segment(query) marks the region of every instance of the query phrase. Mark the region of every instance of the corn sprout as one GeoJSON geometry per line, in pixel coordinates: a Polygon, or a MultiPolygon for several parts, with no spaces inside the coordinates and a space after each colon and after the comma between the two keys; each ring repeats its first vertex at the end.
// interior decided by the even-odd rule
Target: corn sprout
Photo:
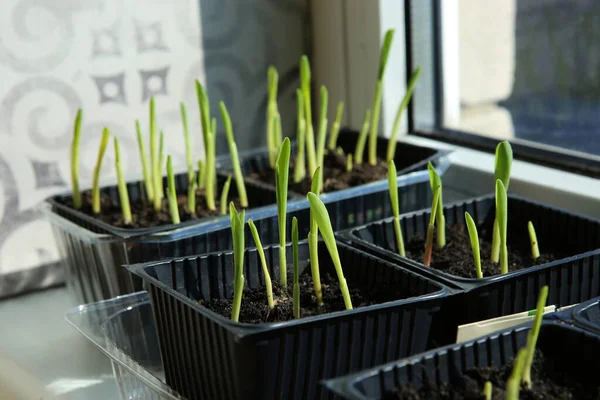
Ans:
{"type": "Polygon", "coordinates": [[[504,274],[508,273],[508,261],[507,238],[507,196],[505,188],[501,180],[499,178],[496,182],[496,194],[495,192],[496,200],[495,204],[496,206],[496,219],[499,233],[500,251],[500,265],[501,273],[504,274]]]}
{"type": "Polygon", "coordinates": [[[400,217],[398,193],[397,180],[397,174],[395,164],[393,160],[388,164],[388,184],[391,206],[393,213],[393,221],[396,240],[398,254],[403,257],[406,255],[400,222],[400,217]]]}
{"type": "Polygon", "coordinates": [[[137,139],[140,156],[143,172],[144,184],[146,192],[146,197],[149,202],[152,202],[154,198],[154,184],[152,178],[152,174],[149,167],[146,152],[144,146],[140,123],[136,119],[136,127],[137,139]]]}
{"type": "Polygon", "coordinates": [[[286,247],[286,221],[287,203],[288,185],[289,163],[291,147],[289,138],[286,137],[283,141],[276,160],[275,176],[276,174],[276,198],[278,214],[278,222],[280,242],[279,253],[280,251],[280,283],[287,289],[287,278],[286,247]]]}
{"type": "Polygon", "coordinates": [[[196,175],[193,171],[191,176],[188,175],[190,179],[188,183],[188,193],[187,200],[188,210],[191,215],[196,215],[196,196],[197,182],[196,175]]]}
{"type": "Polygon", "coordinates": [[[431,261],[433,246],[433,241],[435,218],[437,213],[437,209],[439,202],[439,188],[435,188],[429,225],[427,230],[425,247],[424,260],[424,265],[429,266],[431,261]]]}
{"type": "MultiPolygon", "coordinates": [[[[310,256],[311,272],[316,299],[319,306],[323,306],[323,300],[320,276],[318,250],[318,225],[313,211],[311,207],[310,214],[310,230],[308,236],[308,240],[310,256]]],[[[321,167],[317,167],[312,179],[311,192],[317,196],[319,195],[322,178],[322,171],[321,167]]]]}
{"type": "Polygon", "coordinates": [[[351,309],[353,308],[351,299],[346,280],[344,276],[332,226],[326,207],[315,193],[309,192],[307,196],[310,204],[311,213],[313,214],[324,242],[330,255],[337,274],[346,309],[351,309]]]}
{"type": "Polygon", "coordinates": [[[277,99],[278,85],[278,74],[277,69],[273,66],[268,67],[268,83],[267,81],[268,98],[266,118],[266,136],[269,159],[269,161],[271,168],[275,168],[275,160],[278,147],[275,141],[274,121],[275,115],[278,111],[277,99]]]}
{"type": "Polygon", "coordinates": [[[518,353],[514,360],[513,368],[512,373],[506,384],[505,400],[518,400],[521,386],[521,377],[523,373],[524,366],[525,360],[527,356],[527,348],[521,348],[518,353]]]}
{"type": "Polygon", "coordinates": [[[327,130],[327,116],[328,96],[328,92],[326,86],[321,86],[320,95],[320,113],[318,126],[317,143],[316,158],[317,156],[317,167],[323,166],[324,157],[325,149],[325,141],[327,130]]]}
{"type": "Polygon", "coordinates": [[[100,214],[101,210],[100,196],[100,192],[99,179],[102,161],[108,144],[110,133],[108,128],[104,128],[103,131],[96,163],[93,174],[92,197],[92,209],[94,214],[100,214]]]}
{"type": "Polygon", "coordinates": [[[306,141],[305,143],[306,122],[304,118],[304,102],[302,92],[300,89],[296,89],[297,105],[297,151],[294,168],[294,183],[297,183],[303,180],[306,176],[305,153],[305,149],[306,141]]]}
{"type": "Polygon", "coordinates": [[[153,203],[154,209],[157,213],[161,210],[162,190],[162,174],[160,173],[162,164],[159,161],[159,152],[157,147],[156,114],[154,97],[151,97],[149,106],[150,108],[150,150],[153,190],[153,203]]]}
{"type": "Polygon", "coordinates": [[[245,215],[244,210],[238,213],[232,201],[229,206],[230,210],[230,220],[233,240],[234,260],[234,296],[232,306],[231,320],[238,323],[241,307],[241,303],[245,280],[243,274],[244,252],[245,247],[244,240],[244,227],[245,215]]]}
{"type": "Polygon", "coordinates": [[[430,161],[428,167],[430,179],[430,185],[433,192],[434,187],[439,187],[439,202],[437,208],[436,224],[437,228],[436,233],[436,240],[439,248],[443,248],[446,244],[445,225],[445,219],[443,205],[443,198],[442,181],[437,172],[430,161]]]}
{"type": "Polygon", "coordinates": [[[347,156],[346,163],[346,171],[348,172],[352,171],[353,167],[353,161],[352,154],[348,154],[347,156]]]}
{"type": "Polygon", "coordinates": [[[340,101],[337,106],[336,117],[332,127],[329,139],[328,145],[328,149],[332,151],[337,147],[337,141],[339,134],[344,107],[344,102],[340,101]]]}
{"type": "Polygon", "coordinates": [[[184,140],[186,153],[186,157],[188,173],[188,179],[190,182],[193,177],[194,173],[192,149],[189,132],[188,126],[187,113],[185,104],[182,102],[180,105],[180,109],[182,120],[184,135],[184,140]]]}
{"type": "MultiPolygon", "coordinates": [[[[510,144],[508,141],[504,141],[499,143],[496,149],[495,158],[495,181],[501,180],[504,186],[506,192],[508,191],[513,157],[512,149],[510,144]]],[[[500,242],[497,216],[494,221],[492,246],[491,261],[498,264],[500,252],[500,242]]]]}
{"type": "Polygon", "coordinates": [[[222,215],[226,215],[227,211],[227,202],[230,185],[232,176],[230,175],[229,175],[222,189],[220,200],[220,214],[222,215]]]}
{"type": "Polygon", "coordinates": [[[473,254],[474,263],[476,271],[476,275],[479,279],[483,278],[481,266],[480,250],[478,234],[476,225],[473,219],[469,213],[465,211],[465,219],[473,254]]]}
{"type": "Polygon", "coordinates": [[[367,108],[365,116],[359,135],[355,149],[354,160],[355,164],[362,164],[364,152],[364,148],[366,143],[367,136],[370,124],[371,114],[371,110],[367,108]]]}
{"type": "Polygon", "coordinates": [[[224,102],[220,101],[220,109],[226,134],[232,163],[235,180],[241,207],[246,209],[248,206],[248,200],[243,176],[240,165],[237,147],[234,139],[231,121],[230,117],[224,102]]]}
{"type": "Polygon", "coordinates": [[[270,311],[274,309],[273,293],[272,288],[272,283],[269,271],[267,265],[264,250],[260,238],[258,231],[252,219],[249,219],[248,222],[249,227],[254,240],[261,263],[265,280],[265,284],[267,295],[267,300],[270,311]]]}
{"type": "Polygon", "coordinates": [[[533,259],[536,260],[540,257],[540,253],[539,250],[537,236],[533,224],[530,220],[528,223],[528,231],[530,239],[531,250],[533,259]]]}
{"type": "Polygon", "coordinates": [[[168,182],[167,191],[167,198],[169,207],[169,211],[171,218],[173,224],[180,224],[180,218],[178,206],[174,175],[171,158],[170,154],[167,158],[167,178],[168,182]]]}
{"type": "Polygon", "coordinates": [[[298,235],[298,227],[297,218],[293,216],[292,221],[292,236],[293,270],[293,279],[294,283],[293,290],[293,312],[294,318],[300,318],[300,291],[299,276],[298,235]]]}
{"type": "Polygon", "coordinates": [[[79,187],[79,148],[82,117],[82,109],[79,109],[74,123],[74,131],[71,146],[71,170],[72,192],[73,205],[75,209],[80,209],[82,205],[81,194],[79,187]]]}
{"type": "Polygon", "coordinates": [[[127,225],[132,223],[132,215],[131,211],[130,204],[126,182],[123,174],[121,162],[119,146],[118,140],[115,136],[114,140],[115,162],[115,166],[117,175],[118,185],[118,189],[121,206],[123,217],[123,222],[127,225]]]}
{"type": "Polygon", "coordinates": [[[308,161],[308,172],[311,177],[317,167],[316,162],[316,158],[311,107],[311,76],[310,65],[307,57],[303,55],[300,61],[300,74],[302,94],[303,94],[305,119],[306,129],[305,133],[307,157],[308,161]]]}
{"type": "Polygon", "coordinates": [[[492,396],[493,390],[492,384],[490,381],[486,381],[484,385],[483,396],[484,396],[484,400],[492,400],[492,396]]]}
{"type": "Polygon", "coordinates": [[[525,388],[531,388],[532,384],[531,377],[531,369],[533,362],[535,351],[543,316],[548,294],[548,286],[543,286],[540,292],[538,299],[535,318],[532,327],[529,332],[526,345],[527,351],[527,355],[524,364],[524,368],[522,376],[522,381],[525,388]]]}
{"type": "Polygon", "coordinates": [[[210,118],[210,109],[208,97],[203,86],[196,79],[196,93],[200,112],[205,152],[205,166],[204,170],[205,178],[205,196],[208,210],[216,210],[215,199],[216,175],[216,156],[215,152],[216,120],[210,118]]]}

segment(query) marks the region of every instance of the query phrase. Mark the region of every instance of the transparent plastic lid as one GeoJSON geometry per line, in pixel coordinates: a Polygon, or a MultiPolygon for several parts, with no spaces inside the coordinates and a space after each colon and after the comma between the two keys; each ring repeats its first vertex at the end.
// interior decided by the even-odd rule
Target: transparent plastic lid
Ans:
{"type": "Polygon", "coordinates": [[[165,381],[159,346],[154,325],[154,319],[148,293],[143,291],[100,302],[79,306],[67,312],[65,317],[67,321],[71,325],[109,357],[112,362],[116,381],[123,398],[151,398],[180,400],[184,398],[168,386],[165,381]]]}

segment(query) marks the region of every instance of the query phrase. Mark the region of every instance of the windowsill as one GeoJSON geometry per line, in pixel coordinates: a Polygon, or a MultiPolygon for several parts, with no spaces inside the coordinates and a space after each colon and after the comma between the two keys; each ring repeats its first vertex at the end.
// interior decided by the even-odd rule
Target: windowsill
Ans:
{"type": "MultiPolygon", "coordinates": [[[[514,160],[511,173],[510,191],[525,197],[551,205],[600,219],[600,180],[522,161],[514,160]]],[[[450,156],[451,165],[450,176],[453,177],[454,184],[464,184],[465,189],[477,187],[490,187],[489,192],[493,192],[494,155],[488,153],[412,135],[405,135],[400,140],[413,144],[435,146],[441,148],[455,150],[450,156]]]]}

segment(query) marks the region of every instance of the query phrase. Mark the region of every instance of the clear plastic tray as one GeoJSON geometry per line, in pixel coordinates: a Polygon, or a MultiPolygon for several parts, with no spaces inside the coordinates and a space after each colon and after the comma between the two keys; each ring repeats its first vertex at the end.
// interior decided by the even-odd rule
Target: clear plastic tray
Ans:
{"type": "Polygon", "coordinates": [[[100,302],[79,306],[67,312],[65,318],[69,323],[110,358],[119,393],[122,399],[159,399],[180,400],[185,399],[166,384],[150,301],[149,294],[143,291],[100,302]]]}

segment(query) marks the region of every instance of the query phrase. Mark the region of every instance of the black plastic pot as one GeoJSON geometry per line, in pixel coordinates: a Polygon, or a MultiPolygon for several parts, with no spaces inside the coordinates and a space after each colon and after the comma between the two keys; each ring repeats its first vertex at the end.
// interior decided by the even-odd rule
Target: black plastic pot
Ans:
{"type": "MultiPolygon", "coordinates": [[[[198,304],[199,299],[232,298],[233,253],[214,253],[195,257],[128,266],[129,270],[143,278],[150,295],[168,384],[189,399],[252,399],[323,398],[323,393],[317,382],[321,379],[340,375],[425,350],[433,316],[447,290],[428,279],[345,245],[338,244],[340,256],[348,286],[370,289],[384,282],[394,282],[405,291],[405,299],[391,299],[385,303],[284,322],[253,325],[234,322],[198,304]]],[[[256,248],[246,248],[244,273],[248,287],[257,287],[264,280],[256,248]]],[[[279,277],[279,247],[273,246],[264,248],[273,280],[279,277]]],[[[320,242],[319,255],[321,275],[335,272],[324,244],[320,242]]],[[[300,260],[309,260],[307,242],[300,242],[300,260]]],[[[288,260],[292,249],[288,246],[288,260]]]]}
{"type": "MultiPolygon", "coordinates": [[[[392,363],[363,371],[355,374],[326,381],[325,386],[333,393],[346,400],[370,400],[392,398],[394,390],[401,385],[410,385],[418,390],[426,380],[437,387],[443,383],[447,383],[464,375],[466,371],[477,367],[494,366],[501,366],[511,361],[521,347],[526,344],[530,324],[521,326],[463,343],[442,348],[392,363]]],[[[581,382],[597,382],[597,371],[581,361],[600,353],[600,337],[578,328],[558,324],[554,322],[543,322],[536,348],[543,351],[545,357],[556,365],[563,366],[565,374],[581,377],[581,382]]]]}
{"type": "MultiPolygon", "coordinates": [[[[394,160],[397,170],[398,176],[405,175],[412,172],[419,171],[427,169],[427,164],[431,161],[436,167],[440,158],[449,154],[449,150],[444,150],[428,147],[415,145],[402,142],[398,142],[396,148],[396,155],[394,160]]],[[[241,155],[241,167],[245,176],[270,169],[268,152],[267,147],[253,150],[241,155]]],[[[357,130],[342,129],[339,134],[337,145],[343,149],[345,153],[354,153],[359,134],[357,130]]],[[[382,159],[386,159],[386,153],[389,139],[378,136],[377,141],[377,149],[378,157],[382,159]]],[[[230,170],[232,169],[230,161],[224,159],[221,165],[222,168],[230,170]]],[[[256,180],[250,179],[257,184],[269,187],[274,188],[275,182],[271,184],[256,180]]],[[[290,191],[290,195],[304,198],[306,194],[290,191]]],[[[368,151],[365,147],[365,158],[368,151]]],[[[295,144],[294,142],[293,152],[295,149],[295,144]]]]}
{"type": "Polygon", "coordinates": [[[589,301],[584,302],[576,306],[554,314],[554,319],[561,321],[565,323],[577,326],[581,328],[600,335],[600,298],[595,298],[589,301]]]}
{"type": "MultiPolygon", "coordinates": [[[[454,341],[458,325],[535,309],[539,289],[545,285],[549,286],[548,304],[563,306],[579,303],[600,295],[600,221],[522,198],[514,195],[509,195],[508,208],[508,250],[517,243],[529,243],[526,226],[528,220],[533,222],[542,251],[546,248],[560,254],[571,254],[571,256],[541,265],[481,279],[458,277],[426,266],[419,262],[397,255],[392,220],[388,218],[340,233],[340,239],[380,257],[411,269],[453,288],[456,294],[448,298],[436,322],[436,331],[439,335],[432,345],[443,345],[454,341]],[[523,229],[510,229],[514,226],[522,226],[523,229]]],[[[446,226],[457,223],[464,227],[464,214],[467,210],[477,222],[483,224],[491,234],[495,212],[494,195],[488,195],[463,202],[454,203],[444,207],[446,226]]],[[[430,211],[419,211],[400,216],[405,242],[418,233],[423,238],[429,221],[430,211]]]]}

